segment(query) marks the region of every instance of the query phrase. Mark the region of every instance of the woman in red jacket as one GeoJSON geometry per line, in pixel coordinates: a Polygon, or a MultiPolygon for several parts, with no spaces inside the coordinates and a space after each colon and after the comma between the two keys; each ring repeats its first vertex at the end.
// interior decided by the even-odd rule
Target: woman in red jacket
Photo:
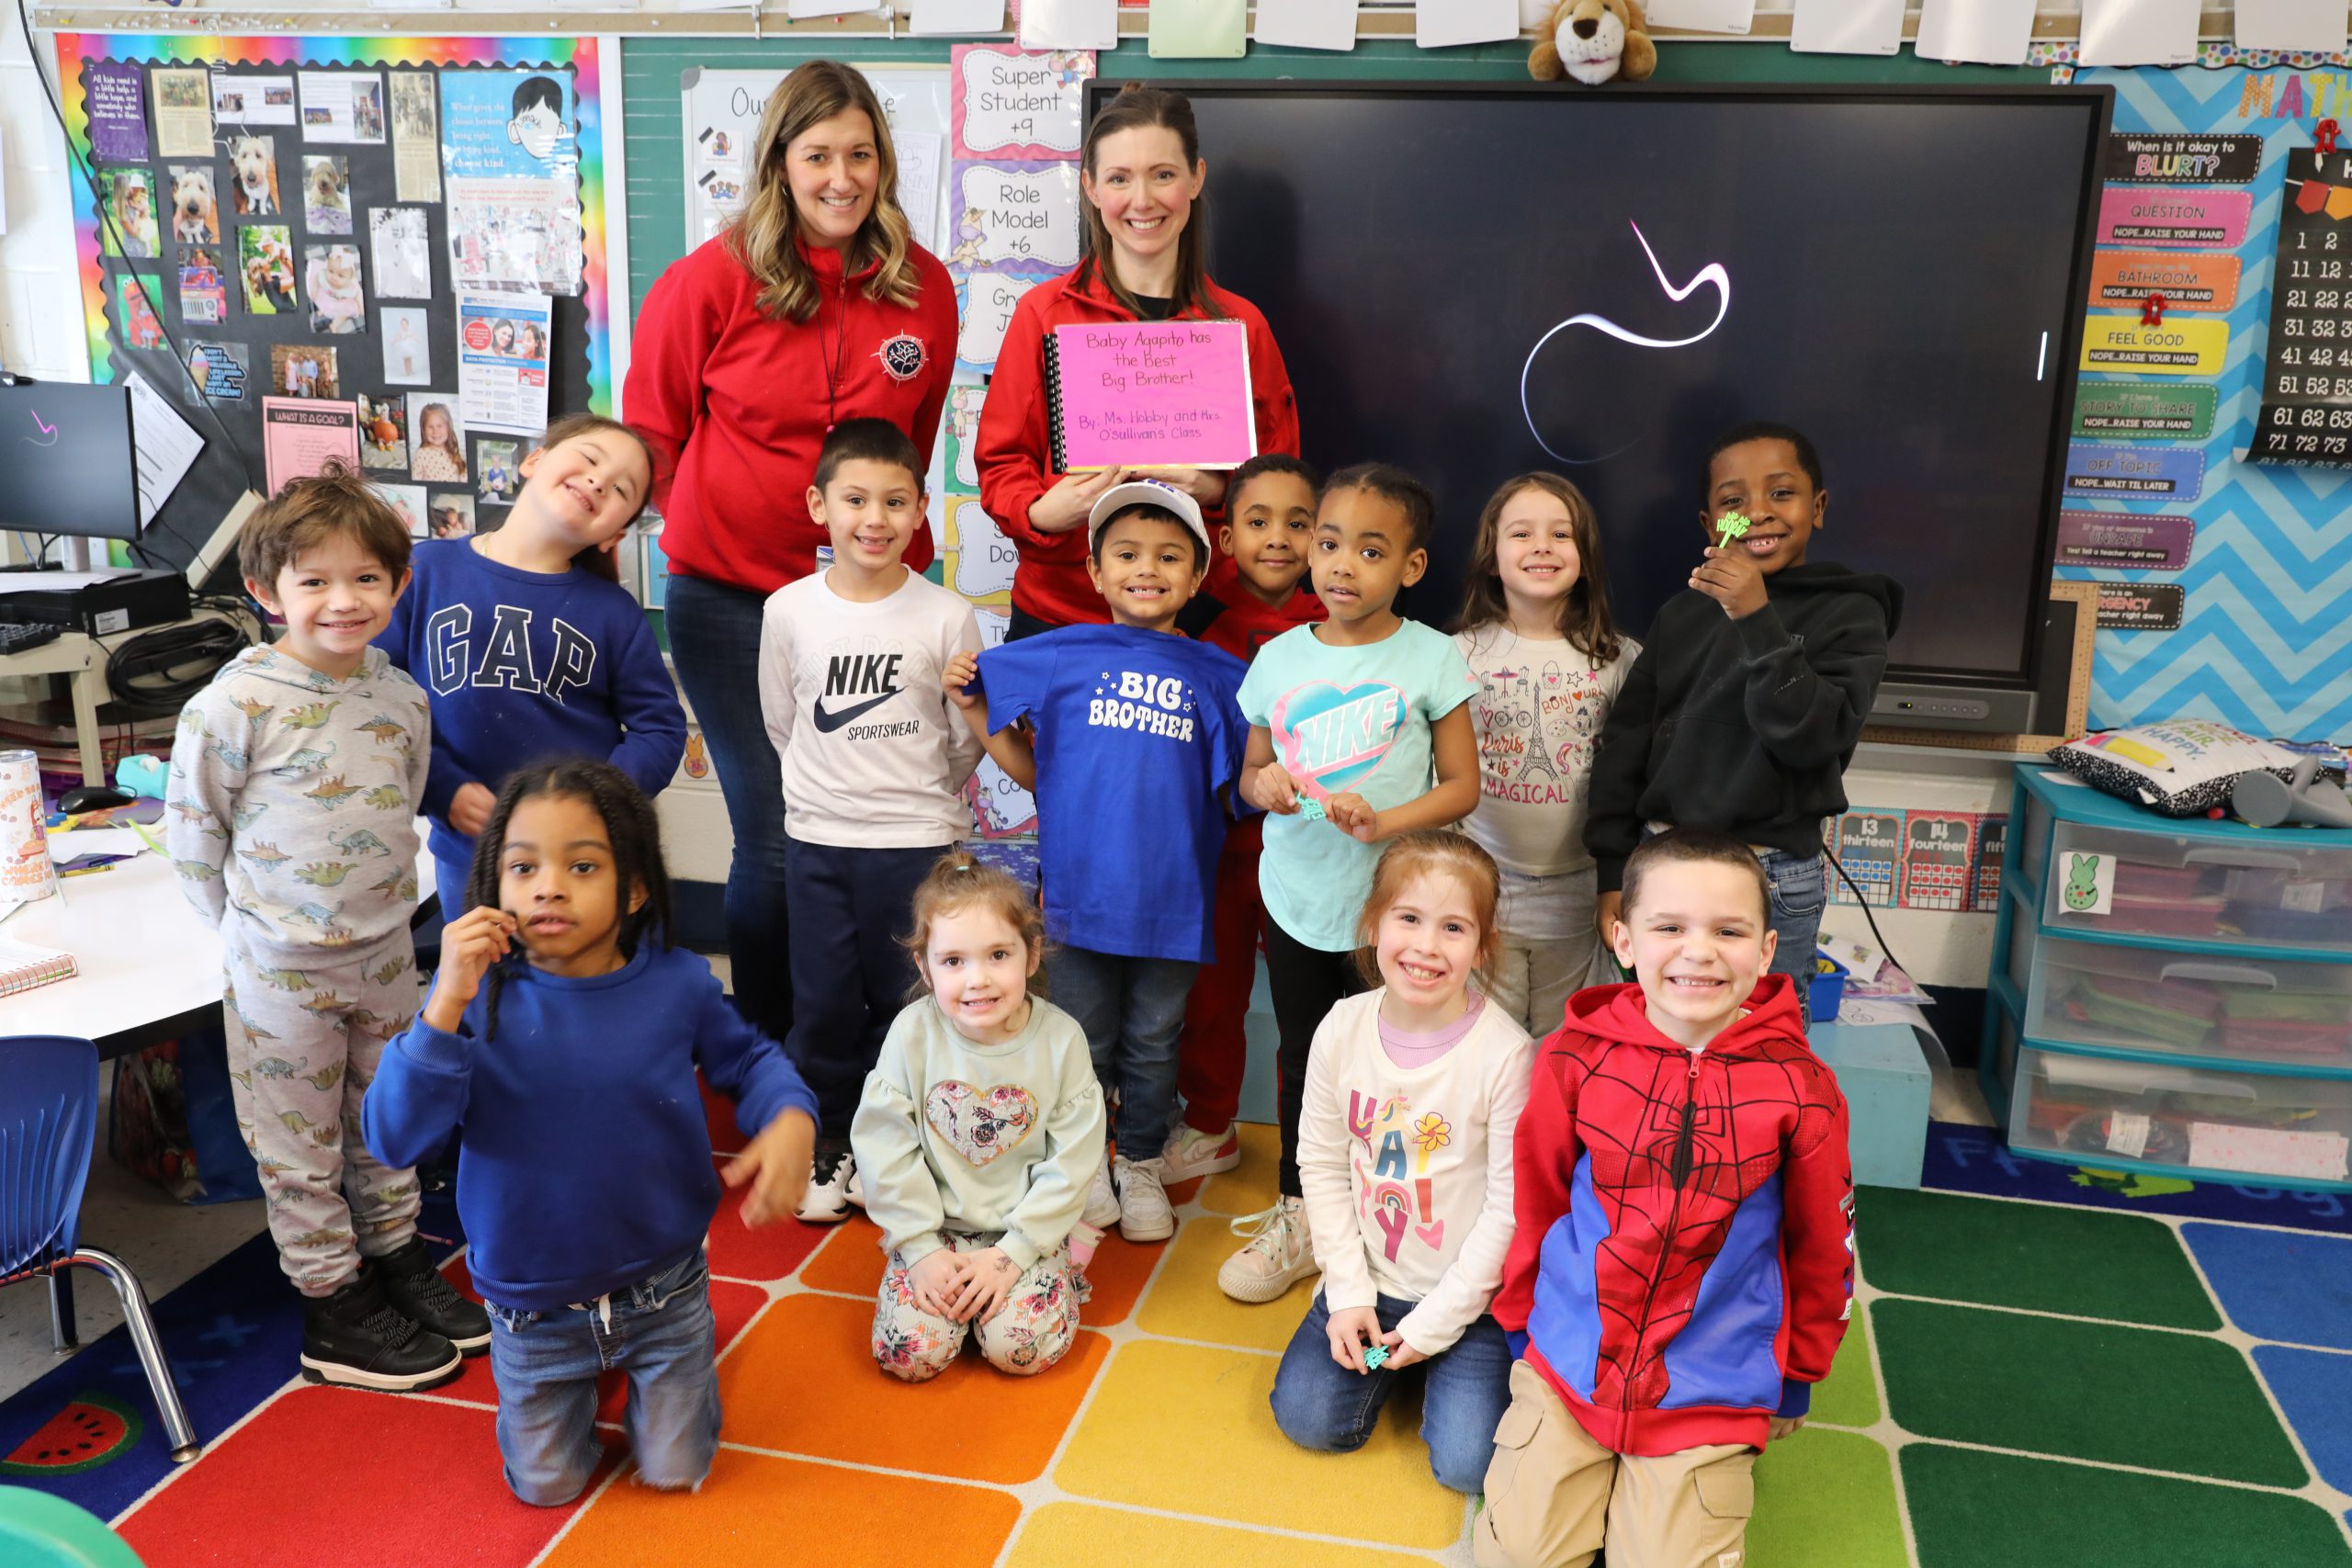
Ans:
{"type": "MultiPolygon", "coordinates": [[[[649,291],[638,316],[624,410],[653,446],[669,572],[665,620],[678,674],[718,775],[735,842],[725,908],[737,1006],[752,1023],[780,1040],[790,1024],[781,770],[763,716],[757,671],[764,599],[781,586],[810,572],[828,536],[806,502],[823,436],[840,421],[885,417],[908,433],[928,463],[952,374],[957,320],[953,284],[942,263],[914,243],[898,199],[898,170],[888,125],[872,87],[856,70],[825,60],[797,66],[771,96],[756,141],[757,166],[749,205],[727,230],[667,269],[649,291]]],[[[933,557],[926,530],[910,541],[904,561],[921,570],[933,557]]]]}
{"type": "MultiPolygon", "coordinates": [[[[1047,404],[1044,393],[1043,338],[1057,326],[1191,318],[1237,320],[1246,326],[1258,450],[1297,455],[1298,427],[1293,389],[1274,335],[1255,306],[1210,281],[1205,267],[1204,164],[1192,107],[1181,92],[1130,85],[1091,121],[1084,144],[1081,165],[1083,254],[1073,272],[1034,287],[1018,303],[1005,334],[983,409],[976,446],[982,506],[1018,550],[1009,636],[1015,638],[1062,625],[1105,623],[1108,610],[1088,577],[1085,522],[1093,501],[1131,470],[1068,474],[1053,472],[1047,404]]],[[[1194,468],[1153,468],[1213,511],[1225,498],[1225,475],[1194,468]]],[[[1232,574],[1232,562],[1220,558],[1207,585],[1214,595],[1232,574]]]]}

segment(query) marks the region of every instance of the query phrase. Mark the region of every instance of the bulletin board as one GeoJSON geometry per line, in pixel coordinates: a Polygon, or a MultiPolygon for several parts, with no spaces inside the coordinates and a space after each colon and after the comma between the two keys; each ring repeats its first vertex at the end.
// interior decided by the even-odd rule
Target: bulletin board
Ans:
{"type": "MultiPolygon", "coordinates": [[[[329,445],[349,417],[363,467],[422,534],[432,522],[485,527],[501,516],[540,419],[528,347],[545,344],[545,418],[611,404],[599,66],[594,40],[169,38],[65,33],[57,39],[68,135],[99,187],[73,181],[77,252],[94,380],[117,382],[134,371],[164,395],[208,445],[142,538],[142,558],[162,565],[186,562],[247,488],[268,494],[307,418],[329,445]],[[460,283],[514,304],[494,314],[520,395],[499,421],[451,420],[442,458],[421,450],[431,405],[460,410],[460,283]],[[554,162],[535,164],[512,102],[527,79],[539,81],[554,162]],[[538,268],[548,307],[499,288],[538,268]],[[122,220],[136,202],[154,226],[134,239],[122,220]],[[498,181],[514,163],[547,175],[531,184],[498,181]]],[[[494,324],[488,312],[466,325],[478,336],[494,324]]]]}
{"type": "Polygon", "coordinates": [[[2324,468],[2250,463],[2242,457],[2256,434],[2272,317],[2272,278],[2290,152],[2308,154],[2319,118],[2352,116],[2342,77],[2346,57],[2246,63],[2233,47],[2211,46],[2200,69],[2082,71],[2075,80],[2116,89],[2115,131],[2251,137],[2260,163],[2250,182],[2132,187],[2177,193],[2211,206],[2241,194],[2243,212],[2221,210],[2222,243],[2162,247],[2208,276],[2234,274],[2235,290],[2225,309],[2165,313],[2222,338],[2211,371],[2177,376],[2086,369],[2078,387],[2077,421],[2095,401],[2119,408],[2126,389],[2186,405],[2188,425],[2179,436],[2113,442],[2113,446],[2161,456],[2155,472],[2197,473],[2193,500],[2068,500],[2067,509],[2121,515],[2102,535],[2161,552],[2162,565],[2145,570],[2065,564],[2065,531],[2058,576],[2107,584],[2093,671],[2090,723],[2100,729],[2183,716],[2211,716],[2256,735],[2311,739],[2351,737],[2352,537],[2342,525],[2352,494],[2352,474],[2324,468]],[[2156,624],[2128,630],[2113,622],[2136,615],[2156,624]]]}

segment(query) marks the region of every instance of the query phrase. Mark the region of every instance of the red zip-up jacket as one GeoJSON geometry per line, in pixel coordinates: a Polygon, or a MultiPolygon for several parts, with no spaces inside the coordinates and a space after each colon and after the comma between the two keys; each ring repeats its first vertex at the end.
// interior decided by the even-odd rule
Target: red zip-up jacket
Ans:
{"type": "MultiPolygon", "coordinates": [[[[1065,476],[1052,468],[1049,410],[1044,392],[1043,339],[1054,327],[1135,321],[1100,281],[1091,262],[1082,262],[1074,272],[1038,284],[1022,297],[1008,325],[984,403],[975,446],[982,508],[1014,544],[1020,558],[1012,592],[1013,605],[1052,625],[1105,624],[1109,611],[1089,578],[1087,529],[1082,525],[1060,534],[1041,534],[1029,524],[1030,506],[1065,476]]],[[[1246,327],[1258,451],[1298,455],[1299,436],[1295,394],[1278,344],[1261,313],[1249,300],[1210,283],[1208,293],[1220,312],[1246,327]]],[[[1234,601],[1231,563],[1216,555],[1206,589],[1225,603],[1234,601]]],[[[1195,307],[1175,319],[1206,319],[1195,307]]]]}
{"type": "MultiPolygon", "coordinates": [[[[656,477],[652,501],[665,521],[661,543],[673,570],[765,594],[810,572],[827,532],[810,518],[806,498],[824,436],[833,423],[854,417],[884,417],[907,432],[928,466],[953,372],[958,322],[953,280],[935,256],[912,246],[921,291],[910,308],[866,298],[876,263],[844,279],[840,252],[801,244],[821,284],[820,309],[806,323],[771,319],[756,306],[760,285],[728,248],[724,235],[707,242],[668,268],[649,290],[633,325],[635,355],[625,388],[625,416],[655,447],[656,477]]],[[[933,542],[926,527],[910,540],[904,564],[920,571],[933,559],[933,542]]]]}
{"type": "Polygon", "coordinates": [[[1804,1414],[1812,1384],[1826,1375],[1852,1310],[1852,1197],[1846,1105],[1831,1072],[1806,1045],[1792,981],[1773,974],[1758,984],[1747,1012],[1696,1054],[1665,1037],[1648,1021],[1638,984],[1590,987],[1571,998],[1563,1028],[1542,1044],[1514,1144],[1516,1232],[1492,1314],[1593,1438],[1614,1452],[1656,1457],[1710,1443],[1766,1444],[1770,1416],[1804,1414]]]}

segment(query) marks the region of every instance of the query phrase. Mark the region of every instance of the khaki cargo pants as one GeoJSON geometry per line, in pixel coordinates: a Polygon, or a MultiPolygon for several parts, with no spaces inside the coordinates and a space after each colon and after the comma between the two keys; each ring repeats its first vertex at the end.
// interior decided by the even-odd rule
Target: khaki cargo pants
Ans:
{"type": "Polygon", "coordinates": [[[1745,1445],[1710,1445],[1656,1458],[1619,1455],[1600,1445],[1581,1427],[1541,1374],[1522,1359],[1510,1371],[1512,1402],[1497,1430],[1495,1453],[1485,1480],[1485,1506],[1474,1526],[1475,1560],[1480,1568],[1587,1568],[1606,1541],[1609,1568],[1745,1568],[1744,1533],[1754,1505],[1752,1470],[1757,1451],[1745,1445]]]}

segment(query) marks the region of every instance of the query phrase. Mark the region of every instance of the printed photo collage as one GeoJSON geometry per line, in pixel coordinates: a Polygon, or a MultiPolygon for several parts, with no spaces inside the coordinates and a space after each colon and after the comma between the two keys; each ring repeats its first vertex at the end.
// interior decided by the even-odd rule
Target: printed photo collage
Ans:
{"type": "MultiPolygon", "coordinates": [[[[337,457],[366,471],[416,536],[455,537],[496,525],[516,491],[516,468],[546,424],[550,400],[561,411],[588,405],[576,243],[566,298],[561,276],[458,276],[449,213],[469,168],[465,149],[444,144],[454,124],[483,141],[531,152],[551,141],[546,123],[570,111],[570,72],[386,66],[200,65],[96,60],[84,67],[110,336],[126,365],[187,405],[206,400],[248,454],[262,457],[271,491],[337,457]],[[482,378],[459,350],[458,290],[498,302],[514,289],[508,339],[537,362],[506,373],[538,395],[498,401],[495,427],[473,428],[467,389],[482,378]]],[[[577,230],[576,155],[534,181],[510,176],[497,193],[560,208],[551,193],[563,185],[577,230]]]]}

